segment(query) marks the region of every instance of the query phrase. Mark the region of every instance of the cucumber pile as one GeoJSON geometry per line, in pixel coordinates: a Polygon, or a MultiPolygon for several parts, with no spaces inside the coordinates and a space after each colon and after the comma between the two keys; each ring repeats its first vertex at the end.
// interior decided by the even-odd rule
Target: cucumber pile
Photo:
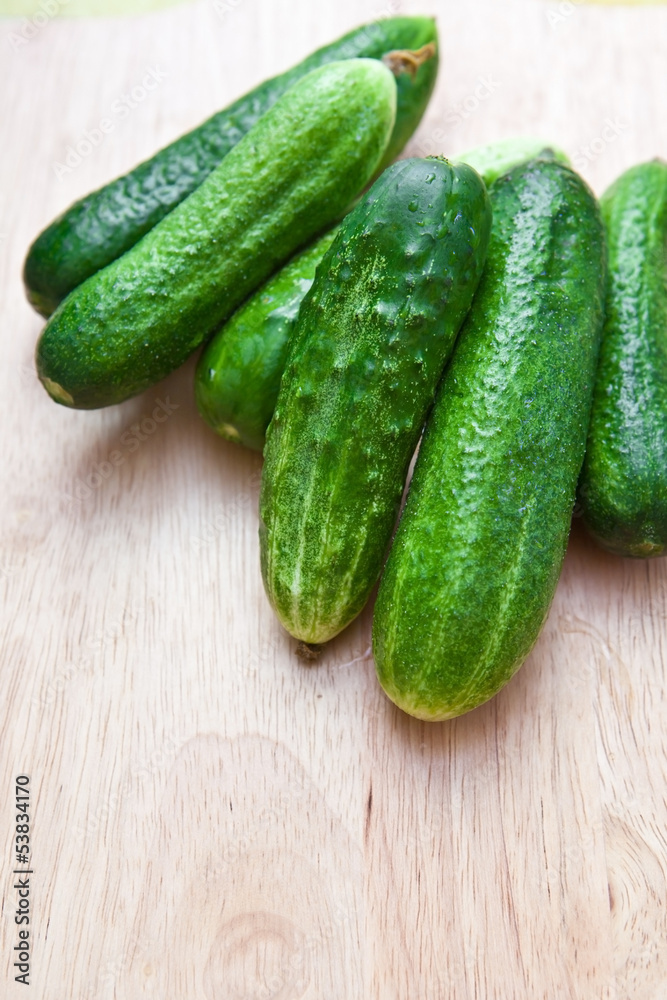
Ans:
{"type": "Polygon", "coordinates": [[[422,117],[434,85],[438,66],[435,23],[428,17],[393,17],[362,26],[316,52],[287,72],[265,82],[123,176],[75,203],[40,234],[30,249],[25,263],[24,280],[29,300],[47,318],[73,289],[128,250],[198,187],[279,98],[301,77],[327,63],[355,58],[382,58],[395,50],[428,51],[430,55],[411,73],[401,73],[397,78],[397,112],[394,127],[381,166],[387,166],[402,149],[422,117]]]}
{"type": "Polygon", "coordinates": [[[313,652],[347,626],[362,610],[380,581],[372,629],[377,677],[390,699],[408,714],[430,721],[453,718],[487,701],[508,681],[529,654],[547,617],[561,570],[576,500],[590,534],[606,549],[621,556],[651,558],[667,551],[667,164],[658,160],[629,169],[598,202],[561,150],[531,139],[508,140],[471,150],[452,162],[440,156],[394,161],[423,116],[438,72],[437,32],[430,18],[394,16],[356,30],[245,96],[126,175],[76,203],[36,238],[25,261],[24,278],[29,301],[48,319],[35,351],[38,376],[56,403],[85,410],[120,403],[163,378],[203,345],[195,376],[195,395],[202,417],[221,437],[265,453],[259,509],[261,569],[267,595],[283,627],[313,652]],[[399,512],[411,461],[419,449],[402,516],[399,512]]]}

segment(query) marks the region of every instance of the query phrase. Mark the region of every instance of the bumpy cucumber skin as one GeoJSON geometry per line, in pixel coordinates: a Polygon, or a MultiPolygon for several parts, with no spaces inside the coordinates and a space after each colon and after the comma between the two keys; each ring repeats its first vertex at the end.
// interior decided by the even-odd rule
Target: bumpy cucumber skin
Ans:
{"type": "Polygon", "coordinates": [[[410,461],[445,362],[478,283],[486,254],[491,217],[487,192],[481,179],[470,167],[436,159],[410,159],[391,166],[343,222],[339,234],[318,269],[315,281],[301,307],[274,415],[268,429],[260,501],[261,566],[267,594],[283,626],[295,637],[313,643],[325,642],[344,628],[362,610],[378,577],[394,525],[410,461]]]}
{"type": "MultiPolygon", "coordinates": [[[[265,433],[274,410],[287,353],[289,336],[296,321],[299,305],[312,283],[316,267],[333,239],[331,235],[301,254],[252,296],[211,340],[205,349],[197,369],[196,394],[200,413],[213,429],[224,438],[261,451],[265,442],[265,433]]],[[[535,158],[555,159],[569,166],[569,161],[564,152],[538,139],[522,137],[479,146],[460,157],[477,171],[488,186],[498,178],[520,164],[535,158]]]]}
{"type": "MultiPolygon", "coordinates": [[[[438,39],[434,20],[424,17],[396,17],[375,22],[355,30],[316,52],[282,75],[268,80],[128,173],[74,203],[39,235],[29,249],[24,268],[24,282],[28,299],[38,312],[47,317],[76,286],[123,254],[198,187],[257,121],[296,81],[314,69],[329,62],[359,57],[378,58],[395,49],[418,49],[438,39]]],[[[435,83],[438,67],[437,54],[419,67],[414,77],[404,73],[397,79],[397,111],[394,130],[382,164],[386,165],[396,157],[420,122],[435,83]]]]}
{"type": "MultiPolygon", "coordinates": [[[[196,378],[196,396],[201,415],[218,434],[227,439],[261,451],[265,442],[265,433],[275,407],[282,373],[286,360],[289,336],[297,318],[299,305],[312,283],[316,267],[331,243],[333,235],[303,253],[289,264],[243,305],[207,345],[198,366],[196,378]]],[[[488,186],[516,166],[536,158],[554,159],[569,166],[566,154],[538,139],[521,137],[475,147],[459,158],[477,171],[488,186]]]]}
{"type": "Polygon", "coordinates": [[[500,177],[509,172],[517,166],[537,158],[544,159],[554,159],[568,167],[570,163],[568,156],[562,150],[539,139],[521,136],[478,146],[460,155],[456,159],[470,164],[482,177],[488,187],[500,177]]]}
{"type": "Polygon", "coordinates": [[[423,720],[443,720],[465,713],[489,699],[509,680],[531,649],[548,613],[565,553],[578,475],[583,460],[603,316],[605,253],[602,222],[594,196],[575,173],[554,161],[532,161],[498,180],[490,190],[494,218],[485,272],[429,417],[405,507],[381,581],[374,616],[373,641],[377,673],[384,691],[401,709],[423,720]]]}
{"type": "Polygon", "coordinates": [[[585,461],[579,486],[579,499],[585,524],[599,544],[615,554],[631,557],[663,556],[667,550],[667,164],[658,160],[631,168],[618,179],[600,200],[609,250],[606,316],[585,461]]]}
{"type": "Polygon", "coordinates": [[[144,390],[180,365],[222,321],[270,274],[299,247],[338,218],[371,177],[386,147],[395,117],[396,86],[392,73],[378,60],[362,59],[328,64],[298,81],[260,120],[195,192],[128,252],[73,291],[48,321],[37,347],[37,371],[46,388],[56,400],[78,408],[94,408],[117,403],[144,390]]]}
{"type": "Polygon", "coordinates": [[[289,348],[289,341],[297,319],[300,306],[314,279],[317,267],[337,234],[336,227],[300,253],[271,278],[241,306],[205,347],[198,364],[195,379],[196,400],[201,416],[222,437],[258,451],[263,451],[266,430],[273,415],[289,348]]]}

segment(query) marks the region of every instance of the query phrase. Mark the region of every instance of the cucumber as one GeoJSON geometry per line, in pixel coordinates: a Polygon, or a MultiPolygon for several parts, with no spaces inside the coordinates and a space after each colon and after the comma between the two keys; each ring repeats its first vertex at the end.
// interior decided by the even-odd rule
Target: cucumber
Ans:
{"type": "Polygon", "coordinates": [[[374,616],[373,643],[378,678],[388,697],[409,714],[425,720],[449,719],[472,709],[493,696],[513,675],[535,642],[550,607],[565,552],[579,471],[583,460],[603,315],[605,253],[603,228],[595,196],[574,172],[555,161],[533,160],[498,180],[490,189],[494,219],[485,272],[428,421],[405,506],[380,585],[374,616]]]}
{"type": "Polygon", "coordinates": [[[198,364],[195,379],[196,400],[200,413],[210,426],[223,437],[259,451],[263,451],[266,430],[273,414],[289,347],[289,340],[297,319],[301,302],[312,285],[317,267],[334,239],[338,229],[333,229],[291,260],[244,303],[213,337],[204,350],[198,364]]]}
{"type": "Polygon", "coordinates": [[[378,577],[397,514],[410,460],[445,362],[478,283],[485,259],[490,223],[489,201],[482,179],[469,167],[435,159],[406,159],[389,168],[343,222],[338,235],[319,267],[312,287],[304,299],[293,336],[274,416],[268,428],[260,498],[260,549],[264,588],[281,622],[292,635],[308,643],[323,643],[343,629],[362,609],[378,577]]]}
{"type": "Polygon", "coordinates": [[[605,324],[585,461],[579,486],[579,499],[585,525],[599,544],[615,554],[632,557],[664,556],[667,546],[667,163],[657,160],[628,169],[609,189],[600,201],[610,250],[605,324]]]}
{"type": "Polygon", "coordinates": [[[569,159],[562,150],[539,139],[524,136],[510,138],[479,146],[459,155],[457,159],[470,165],[481,175],[488,187],[497,179],[521,164],[537,158],[554,159],[569,166],[569,159]]]}
{"type": "Polygon", "coordinates": [[[290,86],[313,69],[330,62],[359,57],[381,58],[395,49],[419,50],[426,46],[421,63],[400,75],[397,84],[397,112],[393,133],[385,154],[384,164],[391,162],[403,147],[419,123],[432,92],[438,69],[436,25],[433,19],[424,17],[392,17],[363,26],[316,52],[285,73],[268,80],[126,174],[74,203],[39,235],[30,248],[24,267],[24,279],[28,300],[47,318],[74,288],[128,250],[196,188],[290,86]]]}
{"type": "MultiPolygon", "coordinates": [[[[288,264],[251,297],[211,339],[200,359],[195,380],[197,402],[202,416],[213,429],[224,438],[261,451],[264,447],[265,433],[274,410],[291,334],[301,302],[312,283],[317,266],[334,238],[332,234],[324,237],[288,264]]],[[[536,157],[557,159],[561,162],[568,163],[565,153],[537,139],[521,138],[493,143],[471,150],[459,158],[474,167],[488,184],[520,163],[536,157]]]]}
{"type": "Polygon", "coordinates": [[[395,76],[378,60],[360,59],[327,64],[298,81],[259,121],[194,193],[156,226],[135,247],[73,291],[48,321],[37,347],[37,371],[46,388],[56,401],[78,408],[94,408],[114,404],[140,392],[179,366],[224,319],[283,261],[318,232],[331,225],[369,181],[386,148],[394,124],[396,95],[395,76]]]}

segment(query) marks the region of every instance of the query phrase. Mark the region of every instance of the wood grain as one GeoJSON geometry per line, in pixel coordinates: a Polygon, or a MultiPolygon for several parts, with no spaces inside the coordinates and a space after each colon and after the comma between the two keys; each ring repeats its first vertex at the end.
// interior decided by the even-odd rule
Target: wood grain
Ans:
{"type": "MultiPolygon", "coordinates": [[[[39,229],[76,197],[115,176],[256,83],[361,21],[400,9],[397,3],[244,0],[237,4],[196,3],[133,19],[51,20],[24,46],[9,41],[18,22],[0,22],[3,113],[0,123],[0,299],[3,363],[0,367],[3,462],[0,574],[2,609],[2,848],[6,869],[2,938],[3,997],[25,997],[11,970],[15,895],[11,885],[13,776],[30,773],[34,800],[32,995],[44,1000],[134,998],[464,1000],[659,1000],[667,994],[667,709],[663,676],[667,639],[667,564],[620,561],[597,550],[576,523],[554,607],[536,649],[514,681],[491,703],[455,722],[429,726],[401,715],[378,690],[369,653],[370,610],[330,646],[319,666],[304,666],[266,604],[259,575],[256,506],[261,460],[209,433],[193,407],[191,364],[143,396],[105,412],[73,412],[54,406],[35,380],[31,357],[41,322],[24,301],[19,272],[27,246],[39,229]],[[156,65],[165,77],[72,171],[57,179],[54,164],[156,65]],[[171,412],[161,423],[151,416],[161,401],[171,412]]],[[[632,162],[667,153],[664,72],[667,9],[571,5],[566,17],[545,0],[472,0],[466,3],[401,3],[401,12],[436,12],[441,28],[443,67],[435,97],[411,150],[452,154],[512,133],[536,133],[566,148],[598,192],[632,162]]]]}

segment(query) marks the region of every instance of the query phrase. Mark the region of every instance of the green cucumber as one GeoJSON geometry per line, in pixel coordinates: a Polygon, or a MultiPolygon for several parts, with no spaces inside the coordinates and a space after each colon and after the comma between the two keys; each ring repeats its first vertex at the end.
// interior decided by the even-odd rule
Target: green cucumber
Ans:
{"type": "Polygon", "coordinates": [[[478,283],[486,254],[491,216],[485,185],[472,168],[437,159],[406,159],[389,168],[343,222],[338,235],[319,267],[312,287],[304,299],[293,336],[274,416],[268,428],[260,500],[261,563],[265,589],[281,622],[292,635],[309,643],[322,643],[341,631],[362,609],[378,577],[394,525],[410,461],[439,378],[478,283]]]}
{"type": "Polygon", "coordinates": [[[335,238],[337,229],[333,229],[291,260],[244,303],[213,337],[204,350],[198,364],[195,380],[196,399],[200,413],[210,426],[223,437],[259,451],[263,451],[266,430],[274,411],[289,347],[289,341],[298,316],[300,305],[313,282],[317,267],[335,238]]]}
{"type": "MultiPolygon", "coordinates": [[[[257,450],[263,450],[266,430],[275,407],[290,336],[298,314],[299,305],[312,283],[317,266],[334,238],[330,233],[289,263],[250,298],[214,336],[205,349],[199,362],[195,381],[197,401],[201,415],[218,434],[227,439],[257,450]]],[[[567,156],[562,152],[539,140],[522,138],[493,143],[471,150],[459,158],[476,169],[487,185],[517,165],[535,157],[556,159],[567,164],[567,156]]]]}
{"type": "Polygon", "coordinates": [[[565,165],[570,165],[568,157],[562,150],[539,139],[520,136],[478,146],[457,156],[457,160],[468,163],[480,174],[488,187],[497,179],[521,164],[537,158],[554,159],[565,165]]]}
{"type": "Polygon", "coordinates": [[[384,164],[391,162],[403,147],[419,123],[432,92],[438,68],[436,24],[430,17],[391,17],[361,27],[316,52],[285,73],[268,80],[126,174],[76,202],[45,229],[30,247],[24,267],[24,281],[28,298],[37,311],[48,317],[71,290],[124,253],[199,186],[264,113],[299,79],[312,70],[333,61],[363,57],[379,59],[396,49],[418,50],[428,46],[424,53],[431,56],[401,75],[397,82],[397,112],[393,133],[384,157],[384,164]]]}
{"type": "Polygon", "coordinates": [[[531,649],[546,618],[557,583],[567,543],[578,475],[583,461],[603,315],[605,253],[603,226],[593,193],[573,171],[553,160],[536,160],[515,169],[490,187],[493,226],[484,276],[445,373],[423,439],[403,514],[381,581],[374,616],[373,647],[379,681],[390,699],[406,712],[427,721],[453,718],[487,701],[510,679],[531,649]]]}
{"type": "Polygon", "coordinates": [[[396,83],[391,71],[380,60],[360,59],[328,64],[302,78],[266,113],[200,186],[126,254],[91,277],[67,297],[47,323],[37,347],[37,372],[55,401],[79,408],[94,408],[117,403],[146,389],[180,365],[223,320],[270,274],[299,247],[335,221],[369,181],[386,148],[395,121],[396,83]]]}
{"type": "Polygon", "coordinates": [[[633,557],[661,556],[667,551],[667,163],[658,160],[633,167],[621,176],[600,199],[609,252],[609,266],[605,324],[585,461],[579,486],[579,499],[584,522],[598,543],[615,554],[633,557]]]}

